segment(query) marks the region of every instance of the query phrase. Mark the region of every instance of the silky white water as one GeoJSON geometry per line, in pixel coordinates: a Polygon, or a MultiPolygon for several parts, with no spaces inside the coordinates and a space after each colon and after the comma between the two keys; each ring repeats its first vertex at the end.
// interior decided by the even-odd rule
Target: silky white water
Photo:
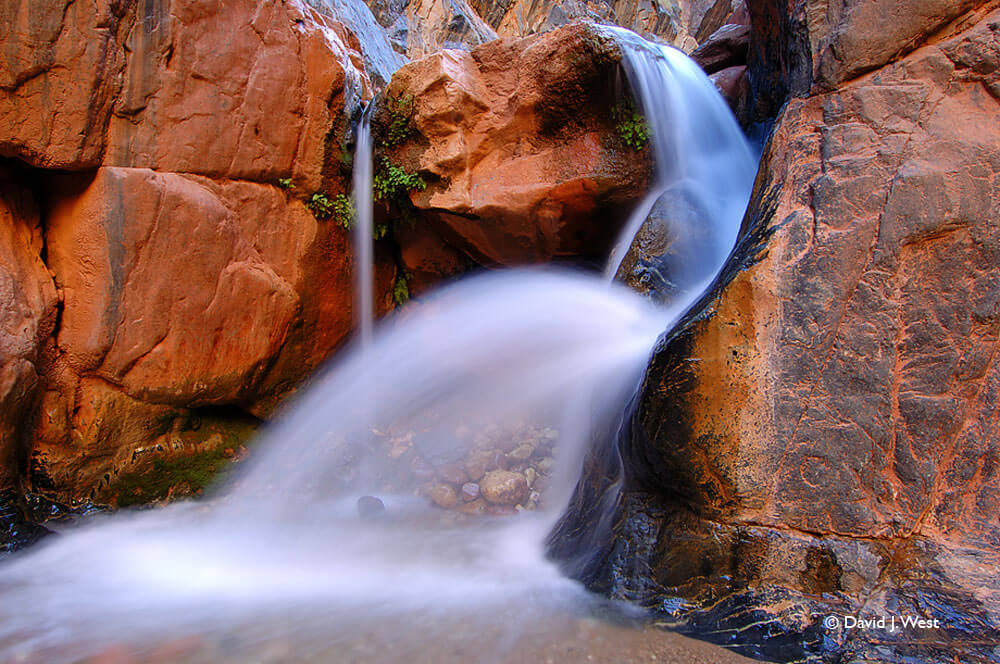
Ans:
{"type": "Polygon", "coordinates": [[[358,324],[358,334],[362,348],[370,343],[374,324],[374,296],[373,267],[374,263],[373,236],[373,153],[371,141],[370,121],[371,105],[362,115],[358,124],[352,176],[352,194],[354,209],[353,243],[355,250],[355,302],[358,324]]]}
{"type": "Polygon", "coordinates": [[[615,276],[632,241],[657,201],[670,207],[668,234],[672,240],[674,257],[670,262],[671,281],[690,299],[696,298],[715,277],[734,246],[753,185],[757,161],[726,103],[698,65],[676,48],[650,43],[629,30],[613,26],[600,26],[602,30],[614,36],[624,50],[626,73],[648,127],[655,158],[656,174],[651,192],[632,214],[613,250],[607,265],[608,277],[615,276]]]}
{"type": "MultiPolygon", "coordinates": [[[[535,269],[497,272],[451,285],[392,322],[376,329],[364,351],[345,350],[263,434],[237,478],[210,500],[94,519],[0,566],[0,662],[42,652],[42,662],[72,661],[117,642],[143,643],[178,636],[216,634],[251,626],[260,642],[317,623],[325,639],[336,639],[360,628],[425,630],[429,644],[441,615],[483,616],[515,606],[520,619],[588,602],[579,585],[563,576],[545,555],[544,539],[564,509],[596,433],[617,420],[637,384],[656,339],[678,319],[720,269],[734,243],[755,168],[738,127],[707,79],[682,57],[616,30],[650,126],[658,171],[657,197],[670,190],[700,205],[699,230],[713,241],[695,243],[683,294],[665,310],[600,276],[535,269]],[[555,439],[551,479],[536,509],[504,518],[469,517],[435,507],[422,492],[427,470],[459,463],[486,438],[499,441],[540,431],[555,439]],[[358,499],[375,495],[386,508],[382,514],[359,515],[358,499]]],[[[355,191],[356,209],[362,214],[364,191],[355,191]]],[[[371,287],[371,271],[359,278],[371,287]]]]}

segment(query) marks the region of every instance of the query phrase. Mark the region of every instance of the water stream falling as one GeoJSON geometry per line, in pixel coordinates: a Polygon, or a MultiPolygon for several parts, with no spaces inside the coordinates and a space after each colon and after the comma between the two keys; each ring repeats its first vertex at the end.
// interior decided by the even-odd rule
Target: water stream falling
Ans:
{"type": "Polygon", "coordinates": [[[372,107],[371,103],[364,111],[358,124],[352,176],[353,203],[355,212],[353,232],[354,236],[353,243],[355,251],[355,296],[360,346],[365,349],[371,342],[374,323],[374,295],[373,268],[374,264],[373,243],[373,155],[370,126],[370,118],[372,107]]]}
{"type": "MultiPolygon", "coordinates": [[[[592,600],[545,557],[545,539],[567,504],[593,436],[617,419],[638,382],[657,337],[677,320],[721,267],[734,242],[756,167],[734,120],[706,77],[685,57],[615,29],[651,131],[659,178],[646,208],[670,191],[695,213],[680,218],[675,235],[698,234],[703,241],[677,244],[686,251],[683,295],[664,309],[599,276],[543,270],[512,270],[461,281],[430,298],[399,322],[375,329],[366,352],[344,352],[265,432],[237,478],[210,500],[91,520],[0,566],[0,662],[33,655],[46,662],[75,661],[115,643],[147,643],[187,637],[216,640],[216,646],[258,654],[278,637],[333,647],[346,659],[377,642],[384,646],[369,661],[388,661],[392,643],[414,643],[422,649],[441,648],[446,639],[482,640],[489,629],[503,627],[490,651],[502,662],[506,646],[560,612],[579,610],[592,600]],[[428,486],[458,472],[466,480],[476,464],[528,465],[539,474],[534,493],[517,498],[532,510],[504,518],[469,517],[457,510],[436,508],[427,498],[428,486]]],[[[364,178],[370,178],[370,140],[363,122],[355,175],[358,245],[371,247],[370,208],[365,221],[364,178]]],[[[468,660],[459,649],[420,658],[410,646],[401,647],[396,661],[468,660]]],[[[612,274],[645,214],[638,213],[610,261],[612,274]]],[[[362,288],[372,286],[370,268],[359,270],[362,288]]]]}

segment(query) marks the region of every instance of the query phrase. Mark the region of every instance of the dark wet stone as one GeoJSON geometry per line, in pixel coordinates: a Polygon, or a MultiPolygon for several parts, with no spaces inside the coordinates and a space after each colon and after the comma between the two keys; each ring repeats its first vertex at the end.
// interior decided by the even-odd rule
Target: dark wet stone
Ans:
{"type": "Polygon", "coordinates": [[[32,521],[26,517],[20,501],[13,492],[2,492],[0,496],[0,556],[29,546],[46,536],[52,534],[50,530],[32,521]]]}
{"type": "Polygon", "coordinates": [[[376,518],[382,515],[385,511],[385,506],[382,500],[374,496],[366,496],[359,497],[357,504],[357,508],[359,516],[366,519],[376,518]]]}

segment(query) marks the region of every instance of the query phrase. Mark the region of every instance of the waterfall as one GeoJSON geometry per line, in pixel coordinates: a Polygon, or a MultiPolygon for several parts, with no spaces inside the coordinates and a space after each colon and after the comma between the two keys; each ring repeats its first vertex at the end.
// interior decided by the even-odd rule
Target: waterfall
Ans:
{"type": "MultiPolygon", "coordinates": [[[[615,29],[650,130],[659,183],[648,201],[674,196],[699,214],[678,217],[675,235],[698,234],[702,241],[677,245],[697,252],[685,256],[684,295],[664,308],[598,276],[534,269],[499,271],[449,285],[396,324],[375,329],[365,350],[342,353],[266,430],[236,478],[209,500],[92,520],[0,566],[0,661],[36,656],[47,662],[77,661],[119,642],[140,645],[190,637],[223,641],[238,633],[250,653],[279,636],[303,648],[312,638],[347,649],[405,626],[419,636],[420,647],[435,648],[441,625],[459,624],[447,638],[482,643],[481,619],[501,628],[496,644],[561,612],[578,611],[590,599],[545,556],[545,538],[565,509],[595,434],[613,426],[636,387],[657,337],[671,327],[721,267],[736,238],[754,169],[741,134],[708,80],[682,56],[615,29]],[[456,507],[466,504],[495,512],[522,512],[502,518],[467,517],[456,507]],[[483,494],[497,477],[496,501],[466,500],[467,483],[483,494]],[[516,493],[517,508],[497,506],[516,493]]],[[[355,188],[358,248],[359,311],[371,311],[370,157],[367,115],[359,128],[355,188]]],[[[645,215],[638,213],[608,265],[612,274],[645,215]]],[[[440,658],[466,658],[457,646],[440,658]]],[[[412,653],[402,651],[397,661],[412,661],[412,653]]]]}
{"type": "Polygon", "coordinates": [[[355,295],[359,340],[362,347],[370,346],[374,322],[373,271],[374,258],[373,253],[373,156],[370,127],[370,117],[373,104],[369,104],[363,113],[358,124],[352,176],[353,202],[355,212],[353,229],[355,254],[355,295]]]}
{"type": "Polygon", "coordinates": [[[704,73],[691,59],[675,48],[652,43],[625,29],[612,26],[600,26],[616,39],[622,49],[626,73],[648,127],[655,158],[654,186],[626,223],[608,261],[606,271],[610,278],[616,275],[633,239],[656,203],[661,200],[670,205],[669,233],[679,259],[671,262],[672,281],[693,300],[715,278],[735,244],[756,174],[757,161],[725,102],[704,73]]]}

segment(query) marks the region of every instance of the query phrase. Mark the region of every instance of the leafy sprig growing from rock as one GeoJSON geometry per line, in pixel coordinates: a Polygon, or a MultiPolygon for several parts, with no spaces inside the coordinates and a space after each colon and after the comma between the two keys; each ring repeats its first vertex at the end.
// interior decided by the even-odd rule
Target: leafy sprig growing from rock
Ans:
{"type": "Polygon", "coordinates": [[[613,109],[613,115],[616,121],[616,130],[625,143],[634,150],[641,150],[649,140],[649,128],[644,117],[635,107],[631,100],[617,104],[613,109]]]}
{"type": "Polygon", "coordinates": [[[334,208],[334,204],[324,192],[315,192],[306,203],[306,205],[317,219],[324,220],[330,217],[334,208]]]}
{"type": "Polygon", "coordinates": [[[394,301],[397,307],[401,307],[409,301],[410,297],[409,282],[413,275],[403,269],[397,277],[393,285],[392,294],[394,301]]]}
{"type": "Polygon", "coordinates": [[[409,172],[402,168],[391,163],[387,158],[382,158],[382,166],[375,175],[373,182],[374,199],[385,202],[405,203],[407,192],[426,189],[426,184],[419,174],[409,172]]]}
{"type": "Polygon", "coordinates": [[[348,229],[353,227],[356,214],[355,206],[351,198],[341,192],[335,198],[333,204],[333,215],[338,222],[343,228],[348,229]]]}

